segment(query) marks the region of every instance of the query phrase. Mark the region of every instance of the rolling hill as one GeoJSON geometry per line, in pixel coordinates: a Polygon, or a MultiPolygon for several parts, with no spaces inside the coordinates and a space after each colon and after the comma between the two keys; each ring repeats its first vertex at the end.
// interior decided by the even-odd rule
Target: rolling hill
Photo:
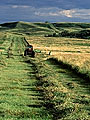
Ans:
{"type": "Polygon", "coordinates": [[[24,34],[32,36],[35,35],[40,35],[40,36],[56,33],[60,33],[66,30],[69,32],[78,32],[82,30],[90,30],[90,23],[51,23],[47,22],[43,23],[38,22],[40,23],[36,23],[24,22],[21,21],[17,22],[12,22],[8,23],[0,24],[0,31],[4,31],[11,32],[17,34],[24,34]]]}

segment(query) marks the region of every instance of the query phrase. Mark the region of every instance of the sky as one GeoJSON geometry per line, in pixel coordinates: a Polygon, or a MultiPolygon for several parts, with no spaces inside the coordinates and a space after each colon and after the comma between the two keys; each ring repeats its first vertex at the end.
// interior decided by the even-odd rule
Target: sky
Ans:
{"type": "Polygon", "coordinates": [[[35,22],[46,22],[44,21],[53,22],[90,22],[90,0],[0,0],[0,23],[9,22],[18,21],[35,22]]]}

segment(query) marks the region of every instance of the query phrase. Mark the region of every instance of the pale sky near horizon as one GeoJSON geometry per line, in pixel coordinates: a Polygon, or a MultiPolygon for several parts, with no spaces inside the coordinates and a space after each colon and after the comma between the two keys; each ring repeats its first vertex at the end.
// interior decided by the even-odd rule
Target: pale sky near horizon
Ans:
{"type": "Polygon", "coordinates": [[[90,0],[0,0],[0,23],[15,21],[19,21],[36,22],[43,22],[47,21],[52,22],[90,22],[90,0]]]}

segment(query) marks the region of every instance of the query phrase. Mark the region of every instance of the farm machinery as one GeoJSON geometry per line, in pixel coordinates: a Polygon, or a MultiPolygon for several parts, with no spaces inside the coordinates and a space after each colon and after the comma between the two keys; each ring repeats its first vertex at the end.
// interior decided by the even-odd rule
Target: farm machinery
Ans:
{"type": "Polygon", "coordinates": [[[32,57],[35,57],[35,53],[33,49],[33,46],[28,44],[28,45],[25,50],[24,52],[24,56],[30,55],[28,56],[32,57]]]}
{"type": "Polygon", "coordinates": [[[24,36],[23,42],[26,47],[26,49],[24,51],[24,56],[28,56],[27,55],[31,57],[35,57],[35,51],[33,50],[33,46],[28,43],[25,37],[24,36]]]}

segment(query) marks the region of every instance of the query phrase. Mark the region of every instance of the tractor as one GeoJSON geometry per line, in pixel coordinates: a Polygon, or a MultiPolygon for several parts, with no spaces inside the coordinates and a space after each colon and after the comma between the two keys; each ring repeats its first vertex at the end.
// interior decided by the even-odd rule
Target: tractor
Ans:
{"type": "Polygon", "coordinates": [[[33,46],[32,45],[28,45],[25,50],[24,52],[24,56],[28,56],[27,55],[31,57],[35,57],[35,53],[33,49],[33,46]]]}

